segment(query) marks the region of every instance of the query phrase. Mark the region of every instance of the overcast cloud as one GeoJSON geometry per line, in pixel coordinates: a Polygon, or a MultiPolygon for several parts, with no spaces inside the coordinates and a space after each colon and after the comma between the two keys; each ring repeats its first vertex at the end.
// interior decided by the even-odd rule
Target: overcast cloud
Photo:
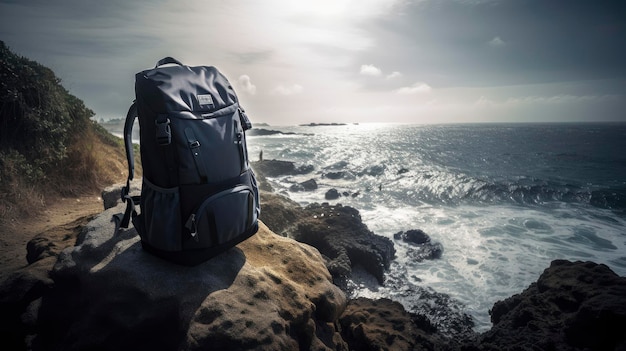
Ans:
{"type": "Polygon", "coordinates": [[[189,65],[214,65],[224,72],[235,87],[252,121],[281,125],[314,122],[402,122],[407,123],[581,121],[626,121],[626,1],[550,0],[325,0],[307,1],[267,0],[219,1],[185,0],[180,1],[0,0],[0,38],[13,50],[52,68],[66,87],[97,113],[97,118],[121,118],[134,97],[134,73],[153,67],[160,58],[172,56],[189,65]]]}

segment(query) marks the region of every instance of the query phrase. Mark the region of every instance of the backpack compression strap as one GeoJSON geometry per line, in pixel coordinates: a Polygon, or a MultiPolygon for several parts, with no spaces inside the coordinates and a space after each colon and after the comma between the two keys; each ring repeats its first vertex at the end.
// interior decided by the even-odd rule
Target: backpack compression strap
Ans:
{"type": "Polygon", "coordinates": [[[133,180],[134,174],[134,154],[132,140],[132,131],[134,122],[138,115],[137,111],[136,102],[134,102],[130,107],[126,117],[124,128],[124,138],[129,174],[127,180],[126,186],[121,189],[121,197],[122,201],[127,203],[127,207],[119,226],[127,229],[131,219],[137,216],[137,213],[135,209],[135,204],[139,202],[140,198],[139,196],[129,196],[130,188],[130,181],[133,180]]]}

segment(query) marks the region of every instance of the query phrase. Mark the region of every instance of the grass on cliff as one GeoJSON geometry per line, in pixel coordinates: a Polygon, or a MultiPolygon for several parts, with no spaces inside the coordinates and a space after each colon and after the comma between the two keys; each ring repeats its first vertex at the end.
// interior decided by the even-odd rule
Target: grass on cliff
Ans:
{"type": "Polygon", "coordinates": [[[67,197],[93,193],[112,183],[125,180],[127,172],[126,159],[122,140],[112,135],[90,118],[95,115],[82,101],[69,93],[52,71],[36,62],[15,54],[0,40],[0,225],[10,220],[29,217],[42,211],[47,204],[60,197],[67,197]]]}

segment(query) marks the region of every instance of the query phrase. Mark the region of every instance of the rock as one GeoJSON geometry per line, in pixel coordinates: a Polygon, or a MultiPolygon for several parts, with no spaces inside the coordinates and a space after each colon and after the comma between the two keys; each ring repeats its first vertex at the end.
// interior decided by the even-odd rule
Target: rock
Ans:
{"type": "Polygon", "coordinates": [[[419,245],[427,243],[431,241],[430,237],[424,232],[420,229],[414,230],[409,230],[405,232],[399,232],[394,234],[394,239],[398,240],[402,240],[402,241],[419,245]]]}
{"type": "Polygon", "coordinates": [[[339,161],[326,167],[323,168],[325,169],[329,169],[336,170],[345,168],[348,164],[348,162],[341,160],[343,161],[339,161]]]}
{"type": "Polygon", "coordinates": [[[428,350],[443,349],[444,344],[436,334],[436,328],[420,316],[408,314],[400,303],[392,301],[388,299],[372,300],[364,298],[358,298],[350,301],[340,320],[343,338],[348,344],[351,350],[428,350]]]}
{"type": "Polygon", "coordinates": [[[305,174],[309,173],[315,169],[312,165],[302,165],[296,168],[295,164],[289,161],[275,160],[263,160],[261,161],[254,161],[250,162],[252,168],[262,174],[266,177],[277,177],[287,175],[292,175],[305,174]]]}
{"type": "Polygon", "coordinates": [[[338,199],[341,195],[336,188],[332,188],[326,192],[325,195],[325,199],[328,200],[333,200],[338,199]]]}
{"type": "Polygon", "coordinates": [[[273,192],[274,190],[273,188],[263,173],[257,172],[257,170],[253,169],[257,183],[258,189],[261,190],[268,192],[273,192]]]}
{"type": "Polygon", "coordinates": [[[411,245],[407,251],[407,255],[414,261],[420,262],[426,259],[436,259],[441,258],[443,251],[443,247],[441,243],[435,242],[431,242],[431,238],[424,232],[420,229],[415,230],[409,230],[405,232],[399,232],[394,234],[394,239],[403,241],[411,245]]]}
{"type": "Polygon", "coordinates": [[[12,273],[4,280],[0,282],[0,328],[0,336],[2,340],[2,349],[7,350],[24,350],[29,349],[28,340],[38,333],[37,317],[42,296],[51,289],[53,282],[47,274],[56,261],[56,257],[48,256],[37,261],[12,273]]]}
{"type": "Polygon", "coordinates": [[[189,350],[212,349],[235,350],[264,349],[347,350],[334,324],[345,308],[345,296],[330,280],[330,275],[319,252],[310,246],[274,234],[261,221],[259,232],[234,248],[198,266],[190,267],[175,265],[146,253],[141,247],[136,231],[132,228],[115,233],[115,225],[110,216],[123,210],[122,204],[101,214],[86,226],[76,246],[62,252],[51,274],[55,287],[43,297],[39,314],[40,333],[33,342],[33,350],[64,349],[97,349],[106,350],[129,349],[182,349],[189,350]]]}
{"type": "Polygon", "coordinates": [[[290,191],[294,192],[305,191],[312,191],[317,189],[318,187],[317,182],[313,179],[309,179],[309,180],[299,183],[295,184],[290,187],[290,191]]]}
{"type": "Polygon", "coordinates": [[[326,263],[335,283],[345,289],[353,266],[360,265],[370,274],[374,276],[380,284],[383,284],[385,270],[389,268],[390,263],[396,253],[392,242],[387,238],[377,235],[370,231],[362,221],[358,210],[348,206],[336,205],[325,204],[311,204],[304,209],[306,214],[289,233],[289,237],[316,247],[327,259],[326,263]]]}
{"type": "Polygon", "coordinates": [[[403,174],[409,172],[409,169],[405,168],[402,168],[398,170],[397,173],[398,175],[403,174]]]}
{"type": "Polygon", "coordinates": [[[306,214],[300,205],[286,197],[277,194],[264,191],[260,191],[261,209],[260,219],[274,232],[284,236],[288,228],[292,228],[306,214]]]}
{"type": "Polygon", "coordinates": [[[532,284],[522,293],[496,303],[490,312],[492,321],[494,325],[492,329],[481,335],[477,342],[482,347],[506,347],[514,349],[573,350],[626,350],[626,277],[619,277],[605,265],[591,262],[571,262],[557,259],[545,270],[536,283],[532,284]]]}
{"type": "Polygon", "coordinates": [[[323,173],[323,175],[322,176],[329,179],[335,179],[333,180],[339,179],[343,179],[346,174],[346,172],[344,171],[337,171],[335,172],[329,172],[323,173]]]}
{"type": "Polygon", "coordinates": [[[328,172],[323,174],[323,177],[330,179],[340,179],[343,177],[344,173],[343,171],[338,171],[336,172],[328,172]]]}
{"type": "Polygon", "coordinates": [[[379,165],[376,165],[370,166],[366,168],[361,172],[360,171],[359,176],[367,175],[372,176],[379,176],[385,173],[386,168],[387,167],[383,164],[379,165]]]}
{"type": "Polygon", "coordinates": [[[417,285],[407,280],[406,274],[397,271],[393,271],[385,276],[385,282],[384,289],[389,292],[387,297],[402,304],[406,310],[416,318],[424,319],[430,327],[422,326],[421,329],[429,330],[433,327],[436,328],[441,339],[452,345],[464,340],[472,340],[476,335],[473,330],[475,325],[471,316],[466,313],[466,306],[462,303],[451,296],[447,294],[436,291],[432,288],[426,285],[417,285]]]}
{"type": "Polygon", "coordinates": [[[338,123],[334,122],[332,123],[315,123],[301,124],[298,126],[307,126],[311,127],[324,126],[344,126],[348,124],[344,123],[338,123]]]}
{"type": "Polygon", "coordinates": [[[313,165],[299,165],[295,170],[295,174],[299,175],[311,173],[315,169],[313,165]]]}
{"type": "MultiPolygon", "coordinates": [[[[110,186],[106,188],[101,192],[101,196],[103,200],[104,208],[106,210],[117,205],[121,200],[121,190],[126,184],[119,183],[110,186]]],[[[136,179],[130,182],[130,195],[139,195],[141,192],[142,183],[140,179],[136,179]]]]}
{"type": "Polygon", "coordinates": [[[283,134],[282,132],[274,130],[270,130],[261,128],[255,128],[248,130],[246,133],[247,136],[265,136],[270,135],[283,134]]]}
{"type": "Polygon", "coordinates": [[[27,243],[26,252],[27,263],[31,264],[44,258],[49,257],[55,257],[63,250],[68,247],[74,246],[76,239],[82,228],[92,217],[86,217],[84,218],[80,218],[67,224],[51,228],[37,235],[27,243]]]}

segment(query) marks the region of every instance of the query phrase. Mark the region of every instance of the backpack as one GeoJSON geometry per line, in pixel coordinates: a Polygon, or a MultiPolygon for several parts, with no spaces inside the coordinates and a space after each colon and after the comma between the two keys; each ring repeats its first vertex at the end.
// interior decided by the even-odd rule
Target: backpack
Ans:
{"type": "Polygon", "coordinates": [[[174,58],[167,57],[157,62],[155,68],[137,73],[135,77],[135,100],[128,111],[124,128],[124,137],[129,174],[126,186],[122,188],[121,196],[127,207],[119,226],[127,229],[131,220],[140,236],[142,247],[148,252],[172,262],[187,265],[196,265],[234,246],[257,232],[260,209],[259,193],[254,173],[249,166],[245,132],[252,127],[230,83],[215,67],[200,66],[194,67],[186,66],[174,58]],[[143,171],[141,196],[129,196],[130,183],[134,175],[134,160],[132,140],[132,129],[136,117],[140,127],[140,152],[143,171]],[[139,203],[140,213],[135,212],[139,203]]]}

